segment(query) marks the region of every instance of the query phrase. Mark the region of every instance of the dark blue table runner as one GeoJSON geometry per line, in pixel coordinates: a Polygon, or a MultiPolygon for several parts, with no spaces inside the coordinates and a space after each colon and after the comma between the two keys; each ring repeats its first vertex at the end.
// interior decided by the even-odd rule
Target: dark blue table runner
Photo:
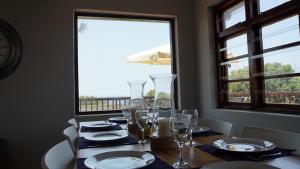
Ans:
{"type": "Polygon", "coordinates": [[[96,132],[105,131],[118,130],[122,130],[122,127],[119,125],[114,125],[116,126],[101,127],[93,127],[81,126],[81,130],[79,131],[84,132],[96,132]]]}
{"type": "Polygon", "coordinates": [[[203,132],[194,132],[192,133],[193,137],[200,137],[211,136],[218,135],[222,135],[222,133],[210,130],[203,132]]]}
{"type": "Polygon", "coordinates": [[[219,149],[210,144],[205,144],[207,145],[201,145],[196,147],[203,151],[204,151],[212,155],[227,161],[263,161],[291,155],[296,150],[291,149],[275,148],[271,150],[263,152],[249,152],[251,153],[245,152],[233,152],[219,149]],[[277,154],[275,153],[280,153],[280,154],[268,156],[264,156],[263,158],[257,159],[263,155],[277,154]]]}
{"type": "Polygon", "coordinates": [[[126,124],[128,122],[124,120],[125,121],[113,120],[107,120],[110,122],[121,124],[126,124]]]}

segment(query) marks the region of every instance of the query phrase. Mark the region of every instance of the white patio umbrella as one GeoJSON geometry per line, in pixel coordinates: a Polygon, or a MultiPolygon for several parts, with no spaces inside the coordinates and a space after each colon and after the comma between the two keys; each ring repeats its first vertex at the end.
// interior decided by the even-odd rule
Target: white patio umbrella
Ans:
{"type": "Polygon", "coordinates": [[[131,55],[126,57],[127,63],[139,63],[143,64],[162,65],[169,65],[171,64],[170,49],[170,44],[166,44],[161,46],[135,54],[131,55]]]}

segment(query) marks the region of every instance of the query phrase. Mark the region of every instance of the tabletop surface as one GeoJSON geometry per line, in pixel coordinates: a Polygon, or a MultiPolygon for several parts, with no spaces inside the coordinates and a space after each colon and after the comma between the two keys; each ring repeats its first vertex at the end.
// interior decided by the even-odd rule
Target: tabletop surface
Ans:
{"type": "MultiPolygon", "coordinates": [[[[214,156],[195,147],[186,146],[184,147],[183,156],[184,160],[189,162],[192,168],[196,168],[214,162],[221,161],[225,161],[222,159],[220,159],[214,156]]],[[[140,151],[151,151],[149,143],[144,145],[140,144],[135,144],[133,145],[125,145],[106,147],[90,148],[82,149],[78,149],[77,154],[77,158],[86,158],[100,153],[112,151],[127,151],[131,150],[140,151]]],[[[265,163],[279,168],[286,169],[300,169],[300,155],[291,155],[293,156],[288,156],[265,161],[260,163],[265,163]]],[[[166,150],[164,151],[155,151],[154,153],[160,158],[164,161],[171,165],[179,159],[179,150],[166,150]]],[[[214,135],[216,136],[195,137],[192,139],[196,142],[200,144],[212,144],[212,142],[218,139],[226,137],[222,135],[214,135]]],[[[91,122],[80,122],[80,126],[85,126],[91,122]]],[[[79,137],[83,137],[85,133],[79,131],[79,137]]]]}

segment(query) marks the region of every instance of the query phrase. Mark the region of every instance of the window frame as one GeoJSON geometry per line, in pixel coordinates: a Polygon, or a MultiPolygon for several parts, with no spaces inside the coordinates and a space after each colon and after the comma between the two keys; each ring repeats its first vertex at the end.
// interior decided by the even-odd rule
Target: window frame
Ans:
{"type": "MultiPolygon", "coordinates": [[[[121,113],[123,111],[119,110],[112,110],[94,111],[80,112],[79,101],[79,94],[78,61],[78,17],[83,17],[81,16],[90,17],[99,17],[104,18],[118,19],[123,20],[121,19],[138,20],[143,20],[162,21],[166,21],[170,23],[170,33],[171,51],[172,55],[171,72],[176,75],[177,70],[176,66],[177,64],[176,60],[177,56],[176,43],[177,36],[176,35],[176,17],[170,16],[156,16],[141,14],[129,14],[105,12],[90,12],[78,10],[76,10],[75,12],[74,10],[73,20],[74,26],[73,24],[74,34],[73,32],[74,38],[74,83],[74,91],[75,101],[74,99],[75,107],[75,115],[79,116],[88,115],[97,115],[121,113]]],[[[176,78],[174,82],[174,100],[175,108],[179,107],[178,106],[178,93],[177,95],[178,89],[178,78],[176,78]]]]}
{"type": "Polygon", "coordinates": [[[225,0],[213,8],[214,22],[215,41],[216,69],[217,67],[216,78],[218,95],[217,104],[218,108],[265,111],[296,114],[300,109],[300,105],[276,104],[265,103],[264,80],[282,77],[300,77],[300,73],[293,73],[289,74],[266,76],[260,74],[264,71],[264,65],[263,56],[257,59],[253,59],[250,57],[256,55],[300,45],[300,40],[296,42],[286,44],[270,48],[263,50],[262,43],[261,28],[266,25],[271,24],[294,15],[298,15],[300,26],[300,11],[297,0],[291,0],[287,2],[261,13],[259,11],[259,0],[244,0],[245,7],[246,21],[238,23],[226,29],[222,18],[224,11],[243,1],[243,0],[225,0]],[[247,38],[247,42],[248,54],[227,59],[226,60],[223,54],[227,52],[220,52],[220,49],[225,48],[226,39],[228,39],[246,32],[247,38]],[[225,80],[228,78],[226,70],[221,64],[227,61],[237,60],[235,59],[248,58],[249,76],[249,80],[244,79],[234,80],[225,80]],[[250,90],[251,103],[233,102],[228,101],[228,94],[227,86],[230,81],[240,82],[241,81],[249,81],[250,85],[250,90]],[[255,37],[259,39],[254,41],[255,37]]]}

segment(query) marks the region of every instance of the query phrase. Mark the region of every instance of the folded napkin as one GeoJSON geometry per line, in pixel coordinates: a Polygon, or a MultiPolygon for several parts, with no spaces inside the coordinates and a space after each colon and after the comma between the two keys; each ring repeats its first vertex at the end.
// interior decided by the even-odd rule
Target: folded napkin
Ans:
{"type": "Polygon", "coordinates": [[[79,137],[78,140],[78,149],[92,148],[97,147],[115,146],[122,145],[138,144],[138,140],[131,136],[128,136],[125,138],[117,140],[101,141],[94,141],[88,140],[83,137],[79,137]]]}
{"type": "Polygon", "coordinates": [[[223,134],[215,131],[209,130],[208,131],[202,132],[194,132],[191,134],[195,137],[199,137],[212,136],[217,135],[221,135],[223,134]]]}
{"type": "Polygon", "coordinates": [[[219,149],[210,144],[206,144],[206,145],[195,146],[201,150],[206,152],[212,155],[227,161],[263,161],[291,155],[296,150],[291,149],[275,148],[271,150],[263,152],[233,152],[219,149]]]}
{"type": "MultiPolygon", "coordinates": [[[[156,156],[155,157],[155,161],[151,164],[145,167],[139,168],[142,169],[174,169],[174,168],[156,156]]],[[[88,169],[84,164],[84,162],[85,158],[78,158],[76,159],[77,169],[88,169]]]]}
{"type": "Polygon", "coordinates": [[[80,131],[83,132],[90,132],[105,131],[118,130],[122,130],[122,127],[119,125],[114,125],[116,126],[101,127],[95,127],[81,126],[81,127],[80,131]]]}

